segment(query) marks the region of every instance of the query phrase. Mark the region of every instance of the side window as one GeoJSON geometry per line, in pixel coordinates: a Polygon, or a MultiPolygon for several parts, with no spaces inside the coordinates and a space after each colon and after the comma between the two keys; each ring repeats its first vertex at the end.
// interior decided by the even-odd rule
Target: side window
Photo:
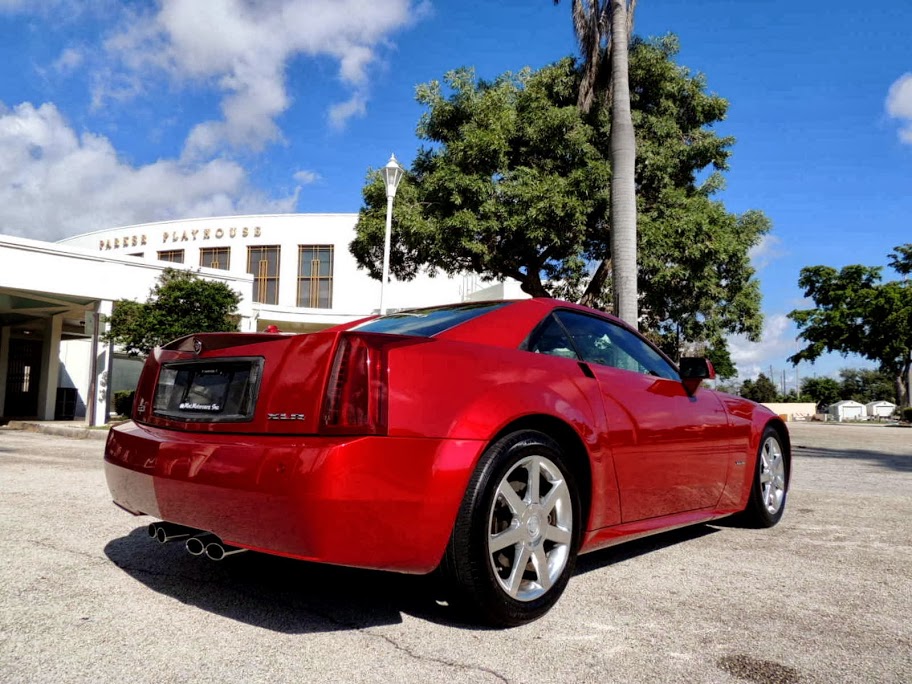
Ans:
{"type": "Polygon", "coordinates": [[[564,329],[551,314],[533,333],[527,345],[528,351],[579,360],[578,356],[564,329]]]}
{"type": "Polygon", "coordinates": [[[576,347],[585,361],[630,371],[642,373],[673,380],[678,380],[679,376],[675,369],[652,347],[644,340],[634,333],[622,327],[595,317],[568,311],[559,311],[554,314],[570,334],[576,347]]]}

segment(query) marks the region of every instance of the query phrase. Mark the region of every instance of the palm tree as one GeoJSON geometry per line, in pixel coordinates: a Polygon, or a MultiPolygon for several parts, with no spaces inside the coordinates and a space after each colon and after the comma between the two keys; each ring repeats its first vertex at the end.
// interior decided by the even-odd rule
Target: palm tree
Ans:
{"type": "Polygon", "coordinates": [[[611,123],[610,154],[612,169],[610,221],[611,237],[611,255],[600,263],[581,301],[588,305],[596,300],[610,271],[612,278],[615,313],[633,327],[637,327],[638,317],[637,296],[637,248],[635,174],[636,145],[631,113],[628,71],[628,46],[636,0],[572,0],[572,12],[574,27],[583,60],[583,75],[579,89],[578,106],[587,113],[597,95],[611,97],[611,123]],[[609,73],[610,80],[606,85],[605,78],[609,73]]]}

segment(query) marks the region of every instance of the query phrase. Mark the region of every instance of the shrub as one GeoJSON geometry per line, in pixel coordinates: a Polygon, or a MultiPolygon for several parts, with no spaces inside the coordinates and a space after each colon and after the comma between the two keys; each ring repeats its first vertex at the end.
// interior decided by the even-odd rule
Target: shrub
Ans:
{"type": "Polygon", "coordinates": [[[902,409],[902,416],[903,420],[907,422],[912,423],[912,407],[906,407],[902,409]]]}
{"type": "Polygon", "coordinates": [[[122,416],[131,417],[135,391],[133,390],[123,390],[114,393],[114,408],[116,413],[122,416]]]}

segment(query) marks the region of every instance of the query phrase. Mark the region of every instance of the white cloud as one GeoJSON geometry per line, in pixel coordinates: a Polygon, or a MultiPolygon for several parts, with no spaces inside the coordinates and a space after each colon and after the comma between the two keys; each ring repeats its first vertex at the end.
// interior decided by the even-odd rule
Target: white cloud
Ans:
{"type": "Polygon", "coordinates": [[[905,73],[890,86],[885,104],[886,110],[889,116],[899,120],[901,127],[898,133],[901,142],[912,144],[912,73],[905,73]]]}
{"type": "Polygon", "coordinates": [[[81,66],[84,60],[84,54],[75,48],[66,48],[61,53],[57,60],[52,65],[53,69],[59,73],[65,75],[70,74],[81,66]]]}
{"type": "Polygon", "coordinates": [[[356,92],[346,101],[332,105],[329,110],[328,116],[331,126],[336,129],[342,129],[350,118],[357,116],[364,116],[366,112],[366,99],[363,93],[356,92]]]}
{"type": "Polygon", "coordinates": [[[303,185],[311,184],[319,180],[321,177],[318,173],[308,170],[300,170],[293,175],[294,180],[303,185]]]}
{"type": "Polygon", "coordinates": [[[770,364],[781,369],[786,368],[786,358],[796,352],[795,331],[789,319],[782,313],[766,316],[760,342],[751,342],[741,335],[733,336],[728,339],[730,355],[742,378],[755,377],[761,372],[768,374],[770,364]]]}
{"type": "MultiPolygon", "coordinates": [[[[286,71],[295,59],[310,58],[335,64],[342,93],[335,104],[327,103],[327,118],[332,127],[341,128],[352,116],[364,116],[369,98],[371,72],[391,52],[394,33],[424,18],[431,10],[427,0],[213,0],[204,3],[173,0],[126,4],[116,0],[0,0],[0,14],[26,14],[56,21],[83,19],[89,14],[113,29],[100,46],[66,45],[46,70],[66,76],[78,69],[88,71],[94,112],[112,103],[153,96],[166,78],[173,89],[215,90],[221,113],[191,127],[180,157],[137,166],[121,158],[107,137],[88,131],[74,131],[54,104],[22,103],[9,110],[0,101],[0,232],[50,240],[98,228],[179,217],[295,210],[300,188],[321,178],[316,172],[303,169],[293,175],[298,186],[290,197],[269,198],[252,189],[243,167],[230,159],[232,150],[260,151],[267,144],[283,141],[278,118],[292,106],[286,71]]],[[[307,86],[296,97],[309,97],[307,86]]]]}
{"type": "Polygon", "coordinates": [[[749,250],[749,257],[753,265],[756,270],[761,270],[767,266],[773,261],[785,254],[782,248],[782,240],[777,236],[768,233],[762,236],[758,244],[753,247],[749,250]]]}
{"type": "Polygon", "coordinates": [[[272,200],[250,189],[244,169],[235,162],[219,159],[199,164],[186,164],[173,160],[162,160],[143,166],[132,166],[121,160],[107,138],[91,133],[76,134],[53,104],[43,104],[39,108],[25,102],[10,110],[0,104],[0,232],[49,240],[92,230],[149,221],[198,216],[267,212],[286,212],[295,210],[297,195],[272,200]]]}
{"type": "Polygon", "coordinates": [[[286,89],[286,67],[291,58],[299,55],[334,59],[338,65],[338,79],[352,92],[348,99],[329,108],[329,120],[335,126],[342,126],[352,116],[363,114],[367,104],[368,70],[379,60],[391,34],[427,14],[427,5],[409,0],[296,0],[187,2],[180,0],[161,0],[153,14],[133,14],[105,45],[128,75],[110,74],[110,78],[96,84],[93,99],[100,104],[113,94],[108,91],[109,81],[116,96],[130,91],[117,81],[124,79],[129,83],[146,73],[165,72],[176,82],[192,81],[209,83],[220,91],[222,119],[199,123],[191,132],[185,144],[185,159],[211,155],[225,145],[256,150],[282,138],[275,120],[292,103],[286,89]]]}

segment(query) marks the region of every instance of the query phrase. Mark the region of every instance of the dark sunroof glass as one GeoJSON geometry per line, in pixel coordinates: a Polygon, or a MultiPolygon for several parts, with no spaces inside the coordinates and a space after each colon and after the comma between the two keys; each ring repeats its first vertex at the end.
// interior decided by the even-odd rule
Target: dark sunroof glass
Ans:
{"type": "Polygon", "coordinates": [[[431,336],[504,306],[510,302],[503,301],[454,305],[398,312],[374,319],[354,328],[359,331],[406,335],[431,336]]]}

